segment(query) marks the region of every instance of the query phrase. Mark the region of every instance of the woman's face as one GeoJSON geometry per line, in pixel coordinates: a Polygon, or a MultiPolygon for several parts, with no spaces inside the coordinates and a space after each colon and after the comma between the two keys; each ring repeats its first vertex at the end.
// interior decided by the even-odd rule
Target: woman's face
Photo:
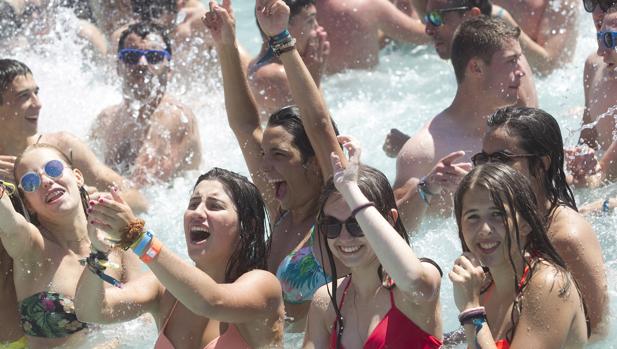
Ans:
{"type": "Polygon", "coordinates": [[[234,251],[239,238],[239,223],[237,209],[222,183],[216,180],[204,180],[197,185],[191,197],[184,215],[184,229],[188,252],[192,260],[202,265],[212,265],[218,263],[225,267],[229,258],[234,251]]]}
{"type": "Polygon", "coordinates": [[[80,171],[76,169],[71,169],[57,152],[52,149],[38,148],[25,153],[18,164],[16,164],[16,179],[21,188],[21,180],[24,175],[29,173],[39,176],[40,180],[40,185],[36,190],[29,192],[22,190],[24,194],[28,208],[40,218],[44,218],[53,219],[63,215],[71,215],[75,214],[75,210],[83,210],[79,188],[84,184],[83,177],[80,171]],[[46,165],[53,160],[59,160],[64,167],[59,176],[54,177],[47,173],[45,169],[46,165]]]}
{"type": "MultiPolygon", "coordinates": [[[[505,264],[510,265],[509,259],[509,255],[515,256],[520,254],[515,251],[518,249],[515,234],[515,229],[512,218],[503,216],[507,214],[501,211],[493,201],[488,190],[479,186],[472,186],[464,195],[462,203],[461,228],[465,242],[471,252],[480,259],[483,265],[490,267],[494,267],[505,264]],[[509,224],[509,229],[511,236],[511,249],[508,253],[507,232],[505,224],[509,224]]],[[[526,235],[526,229],[520,229],[521,242],[521,246],[524,246],[524,239],[526,235]]],[[[519,227],[526,225],[518,217],[519,227]]],[[[510,211],[509,207],[505,206],[506,213],[510,211]]]]}
{"type": "Polygon", "coordinates": [[[529,157],[517,156],[519,155],[528,153],[519,144],[519,140],[517,136],[513,134],[509,134],[504,127],[492,127],[494,128],[489,128],[484,136],[482,148],[483,152],[490,155],[500,152],[504,152],[510,155],[511,160],[505,163],[525,176],[530,181],[535,181],[535,177],[531,176],[529,169],[529,157]]]}
{"type": "MultiPolygon", "coordinates": [[[[340,234],[336,239],[327,239],[328,245],[335,257],[343,263],[346,267],[350,268],[366,266],[375,261],[377,257],[365,237],[355,237],[350,234],[345,224],[342,224],[340,234]]],[[[347,204],[338,193],[333,193],[327,200],[323,210],[323,215],[320,221],[327,217],[332,217],[340,223],[344,222],[350,218],[351,212],[347,204]]],[[[321,235],[325,233],[320,231],[321,235]]]]}
{"type": "Polygon", "coordinates": [[[302,155],[299,150],[293,143],[293,136],[281,126],[276,126],[272,127],[267,127],[264,131],[262,142],[263,158],[263,168],[269,182],[274,185],[276,199],[284,210],[294,209],[317,199],[320,195],[322,184],[321,174],[318,168],[317,163],[314,157],[303,163],[302,155]]]}

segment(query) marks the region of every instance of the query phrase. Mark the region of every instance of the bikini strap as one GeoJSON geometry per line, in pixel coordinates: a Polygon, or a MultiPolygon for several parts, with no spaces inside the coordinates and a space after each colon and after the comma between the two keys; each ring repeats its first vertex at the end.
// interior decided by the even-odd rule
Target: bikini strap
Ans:
{"type": "Polygon", "coordinates": [[[309,244],[311,246],[313,245],[314,241],[315,230],[315,226],[314,223],[311,227],[310,233],[309,244]]]}
{"type": "Polygon", "coordinates": [[[352,276],[353,275],[349,274],[348,278],[345,279],[349,280],[346,286],[345,286],[339,307],[339,309],[342,309],[346,295],[347,295],[350,284],[351,284],[352,276]]]}
{"type": "Polygon", "coordinates": [[[161,334],[163,334],[168,323],[171,318],[174,311],[179,302],[178,299],[175,299],[175,301],[168,315],[160,329],[159,334],[159,338],[161,334]]]}
{"type": "Polygon", "coordinates": [[[395,301],[394,299],[393,288],[388,288],[388,289],[390,296],[390,300],[391,306],[392,308],[396,307],[395,301]]]}

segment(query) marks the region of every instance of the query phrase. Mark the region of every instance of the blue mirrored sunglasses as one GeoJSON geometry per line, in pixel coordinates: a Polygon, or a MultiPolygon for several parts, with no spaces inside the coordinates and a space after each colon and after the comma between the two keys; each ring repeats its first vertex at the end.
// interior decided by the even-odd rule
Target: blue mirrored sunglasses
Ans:
{"type": "MultiPolygon", "coordinates": [[[[34,192],[41,186],[42,180],[41,176],[37,172],[30,171],[25,174],[21,177],[19,187],[26,192],[34,192]]],[[[46,175],[51,178],[57,178],[61,176],[64,170],[64,164],[59,160],[51,160],[45,164],[44,168],[43,168],[46,175]]]]}
{"type": "Polygon", "coordinates": [[[597,33],[597,38],[598,42],[603,44],[606,48],[610,49],[614,49],[617,45],[617,32],[603,31],[601,31],[597,33]]]}
{"type": "Polygon", "coordinates": [[[425,25],[430,23],[433,26],[438,27],[444,24],[443,14],[449,12],[457,12],[466,11],[470,9],[469,7],[465,6],[460,7],[446,8],[441,9],[433,10],[427,13],[423,18],[423,22],[425,25]]]}
{"type": "Polygon", "coordinates": [[[171,55],[168,51],[164,50],[146,50],[125,48],[118,52],[118,59],[126,64],[131,65],[136,65],[140,63],[141,57],[145,57],[148,64],[157,64],[161,62],[166,58],[171,61],[171,55]]]}

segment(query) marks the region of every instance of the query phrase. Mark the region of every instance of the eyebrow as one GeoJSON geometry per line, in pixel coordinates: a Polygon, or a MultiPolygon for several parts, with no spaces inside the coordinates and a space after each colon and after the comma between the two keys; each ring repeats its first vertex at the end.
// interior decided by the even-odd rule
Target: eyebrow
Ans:
{"type": "Polygon", "coordinates": [[[478,211],[477,209],[471,209],[466,211],[462,214],[465,215],[466,215],[470,213],[474,213],[478,211]]]}
{"type": "Polygon", "coordinates": [[[19,95],[33,91],[39,91],[39,86],[35,86],[32,88],[25,88],[16,92],[17,95],[19,95]]]}

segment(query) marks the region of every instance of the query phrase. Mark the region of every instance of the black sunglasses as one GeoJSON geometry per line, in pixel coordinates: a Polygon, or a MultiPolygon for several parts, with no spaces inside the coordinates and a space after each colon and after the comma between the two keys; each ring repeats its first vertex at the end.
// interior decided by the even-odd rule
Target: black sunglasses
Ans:
{"type": "Polygon", "coordinates": [[[360,237],[364,236],[360,226],[354,217],[349,217],[346,221],[342,222],[333,217],[329,216],[324,216],[319,220],[318,225],[319,231],[324,233],[328,239],[334,239],[340,236],[343,224],[349,233],[352,237],[360,237]]]}
{"type": "Polygon", "coordinates": [[[508,164],[513,162],[516,158],[529,157],[537,156],[534,154],[513,154],[506,151],[499,151],[489,154],[484,152],[480,152],[472,156],[471,160],[474,166],[478,166],[484,164],[492,162],[495,163],[499,163],[508,164]]]}
{"type": "Polygon", "coordinates": [[[171,54],[165,50],[145,50],[125,48],[120,50],[118,54],[118,59],[126,64],[131,65],[135,65],[139,64],[142,56],[145,56],[147,63],[152,65],[157,64],[161,62],[166,58],[171,61],[171,54]]]}
{"type": "Polygon", "coordinates": [[[586,11],[590,13],[594,11],[597,5],[598,7],[598,4],[603,12],[607,12],[610,8],[616,4],[617,4],[617,0],[583,0],[584,7],[586,11]]]}

